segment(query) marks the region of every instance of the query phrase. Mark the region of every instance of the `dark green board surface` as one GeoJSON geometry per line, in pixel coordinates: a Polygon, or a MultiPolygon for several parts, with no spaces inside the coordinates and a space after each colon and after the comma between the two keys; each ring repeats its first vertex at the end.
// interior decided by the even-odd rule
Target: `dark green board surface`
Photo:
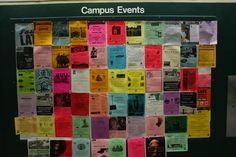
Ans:
{"type": "MultiPolygon", "coordinates": [[[[199,4],[191,3],[187,4],[177,3],[144,3],[140,4],[136,3],[127,3],[129,4],[119,3],[119,5],[134,7],[138,5],[145,8],[145,16],[138,18],[144,20],[157,20],[155,17],[149,18],[146,15],[181,15],[185,16],[194,15],[216,16],[218,21],[218,34],[217,57],[217,68],[213,69],[212,96],[212,115],[211,138],[205,139],[197,139],[189,140],[189,152],[173,153],[168,153],[168,157],[216,157],[220,156],[229,157],[236,157],[236,138],[226,138],[225,136],[226,128],[227,83],[227,75],[231,75],[236,74],[236,53],[235,49],[236,41],[236,4],[199,4]]],[[[25,141],[20,141],[18,136],[15,136],[14,123],[14,117],[17,116],[16,76],[15,65],[14,42],[14,34],[13,30],[14,26],[14,22],[23,22],[21,21],[11,21],[10,18],[41,17],[56,17],[81,16],[80,8],[85,4],[61,4],[59,5],[39,5],[17,6],[0,6],[0,35],[1,75],[1,86],[0,129],[0,157],[27,157],[27,146],[25,141]]],[[[94,4],[87,4],[85,5],[91,7],[114,7],[118,4],[111,4],[107,3],[103,4],[94,4]]],[[[101,19],[101,17],[97,16],[90,19],[101,19]]],[[[132,17],[126,18],[122,20],[129,20],[134,18],[132,17]]],[[[103,20],[109,20],[112,18],[104,17],[103,20]]],[[[122,15],[118,17],[122,19],[122,15]]]]}

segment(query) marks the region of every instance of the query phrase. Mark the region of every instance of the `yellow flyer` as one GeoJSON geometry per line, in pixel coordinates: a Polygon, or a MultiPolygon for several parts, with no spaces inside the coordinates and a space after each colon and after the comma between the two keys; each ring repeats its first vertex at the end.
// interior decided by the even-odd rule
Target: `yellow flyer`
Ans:
{"type": "Polygon", "coordinates": [[[34,24],[34,45],[42,45],[40,46],[47,45],[52,45],[52,22],[50,21],[35,21],[34,24]]]}
{"type": "Polygon", "coordinates": [[[108,92],[108,70],[104,69],[91,69],[90,72],[90,91],[93,92],[108,92]]]}
{"type": "Polygon", "coordinates": [[[70,66],[70,47],[68,46],[53,46],[52,49],[52,60],[53,68],[69,68],[70,66]]]}
{"type": "Polygon", "coordinates": [[[109,92],[114,93],[127,93],[127,71],[125,70],[109,70],[108,73],[109,78],[108,76],[109,84],[108,82],[109,92]]]}
{"type": "Polygon", "coordinates": [[[145,93],[145,71],[143,70],[127,70],[128,81],[127,84],[128,82],[127,88],[128,86],[128,93],[145,93]]]}
{"type": "Polygon", "coordinates": [[[198,110],[198,114],[189,114],[188,117],[188,130],[189,138],[206,138],[210,137],[210,128],[211,116],[211,112],[208,110],[198,110]]]}
{"type": "Polygon", "coordinates": [[[142,21],[127,21],[126,24],[126,40],[127,44],[143,44],[144,38],[144,22],[142,21]]]}
{"type": "Polygon", "coordinates": [[[212,67],[212,68],[216,67],[216,45],[199,45],[198,48],[198,66],[201,67],[212,67]]]}
{"type": "Polygon", "coordinates": [[[82,45],[87,44],[88,39],[87,36],[88,38],[87,27],[87,21],[71,21],[69,22],[70,32],[70,44],[73,45],[82,45]]]}
{"type": "Polygon", "coordinates": [[[16,135],[24,135],[28,136],[33,135],[37,135],[37,117],[35,116],[22,116],[18,117],[15,117],[15,129],[16,135]]]}
{"type": "Polygon", "coordinates": [[[54,116],[37,116],[37,120],[38,132],[39,137],[54,137],[55,135],[54,119],[54,116]]]}

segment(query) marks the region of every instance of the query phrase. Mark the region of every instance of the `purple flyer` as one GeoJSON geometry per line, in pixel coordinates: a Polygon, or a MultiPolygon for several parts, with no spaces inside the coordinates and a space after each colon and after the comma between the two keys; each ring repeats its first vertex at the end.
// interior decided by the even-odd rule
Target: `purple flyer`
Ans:
{"type": "Polygon", "coordinates": [[[179,92],[164,92],[163,98],[164,100],[164,114],[167,115],[172,115],[179,114],[179,109],[180,97],[179,92]]]}
{"type": "Polygon", "coordinates": [[[109,137],[109,117],[93,117],[91,118],[92,126],[92,138],[95,139],[108,139],[109,137]]]}

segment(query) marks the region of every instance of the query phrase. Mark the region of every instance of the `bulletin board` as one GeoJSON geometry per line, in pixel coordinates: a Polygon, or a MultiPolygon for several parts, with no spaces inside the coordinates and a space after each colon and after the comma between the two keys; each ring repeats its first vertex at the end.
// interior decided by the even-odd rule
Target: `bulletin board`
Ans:
{"type": "MultiPolygon", "coordinates": [[[[55,97],[63,97],[63,99],[67,99],[69,97],[74,99],[70,99],[72,102],[73,100],[82,104],[87,101],[92,102],[92,99],[97,99],[95,102],[99,101],[99,102],[104,101],[104,97],[107,97],[107,107],[109,109],[101,110],[101,108],[106,108],[106,105],[101,106],[99,111],[94,112],[94,114],[102,114],[94,118],[93,112],[90,112],[91,110],[85,109],[85,110],[78,110],[78,108],[76,109],[76,104],[73,111],[68,110],[65,108],[58,108],[55,110],[55,108],[52,109],[48,108],[45,110],[41,109],[40,112],[37,113],[38,110],[34,111],[31,110],[31,113],[26,114],[34,114],[37,113],[39,116],[41,113],[46,112],[50,115],[50,111],[57,112],[58,115],[64,115],[61,117],[61,116],[56,117],[55,119],[51,117],[41,116],[40,119],[36,118],[38,121],[49,122],[54,122],[54,128],[57,125],[63,126],[63,123],[68,123],[68,121],[71,121],[72,124],[72,120],[67,119],[65,115],[71,113],[73,115],[85,116],[89,115],[90,117],[92,117],[90,122],[91,127],[93,127],[92,123],[96,124],[96,122],[106,124],[104,127],[102,127],[101,135],[97,135],[99,128],[94,125],[96,132],[93,133],[92,130],[90,135],[86,135],[86,131],[84,131],[84,135],[81,134],[75,135],[76,137],[91,136],[95,138],[111,138],[111,148],[116,144],[124,144],[122,146],[127,145],[128,148],[129,144],[132,146],[135,145],[135,142],[142,143],[142,140],[144,140],[144,147],[146,147],[146,144],[148,142],[149,138],[146,139],[137,139],[137,141],[131,140],[127,142],[123,139],[116,140],[112,139],[120,136],[123,137],[137,138],[137,137],[142,137],[144,134],[147,134],[148,131],[149,130],[150,132],[148,134],[150,134],[150,139],[154,136],[158,136],[159,132],[161,136],[163,133],[161,133],[156,130],[155,135],[150,131],[152,129],[145,129],[147,127],[147,118],[151,124],[154,120],[152,120],[153,117],[148,116],[156,116],[157,114],[151,113],[153,111],[147,108],[146,107],[148,96],[154,96],[156,99],[159,95],[148,95],[146,91],[150,90],[152,94],[161,91],[151,91],[151,90],[159,90],[157,88],[151,88],[154,87],[151,85],[149,89],[146,88],[147,85],[147,75],[158,75],[155,81],[157,81],[160,74],[160,71],[157,70],[161,68],[157,67],[153,69],[151,68],[152,66],[158,66],[158,61],[156,65],[148,65],[148,61],[145,60],[146,54],[149,50],[150,52],[154,50],[165,52],[174,52],[174,50],[178,49],[177,47],[170,47],[173,46],[179,45],[175,43],[175,44],[162,46],[161,50],[160,47],[157,46],[162,44],[158,43],[158,40],[156,44],[151,43],[151,44],[145,43],[146,41],[142,39],[142,36],[139,39],[131,37],[131,40],[128,40],[127,35],[125,44],[121,45],[126,46],[126,56],[129,51],[138,52],[144,52],[143,56],[143,61],[147,61],[142,63],[145,65],[137,65],[134,64],[136,62],[132,63],[132,59],[136,59],[138,55],[130,55],[130,61],[128,56],[126,57],[126,64],[123,64],[122,61],[117,62],[117,64],[109,65],[110,62],[106,64],[106,62],[102,60],[99,63],[99,60],[95,60],[95,55],[93,56],[93,52],[98,52],[101,45],[98,45],[102,43],[91,43],[93,46],[90,47],[79,47],[76,44],[73,52],[84,50],[83,51],[87,49],[88,54],[90,57],[87,61],[84,57],[83,61],[85,64],[73,64],[60,63],[53,63],[53,59],[52,59],[52,67],[54,66],[56,70],[52,72],[52,87],[46,86],[43,90],[42,88],[36,89],[37,86],[33,89],[30,87],[28,89],[20,89],[18,84],[18,88],[15,89],[18,91],[23,90],[20,92],[24,93],[24,90],[40,90],[42,91],[45,90],[46,92],[48,90],[53,92],[53,103],[55,103],[55,97]],[[76,69],[81,66],[82,68],[93,67],[97,70],[93,71],[93,69],[88,70],[90,74],[88,75],[87,71],[85,75],[83,76],[90,77],[90,82],[88,83],[89,85],[86,86],[85,82],[83,83],[83,91],[81,91],[81,87],[76,89],[76,86],[64,85],[57,85],[54,82],[58,82],[53,79],[57,79],[57,76],[60,77],[68,76],[71,75],[71,78],[69,82],[80,82],[81,80],[72,79],[72,74],[77,75],[81,75],[80,71],[75,70],[73,74],[73,70],[71,74],[69,70],[63,69],[63,71],[58,70],[56,68],[62,69],[63,68],[73,67],[76,69]],[[123,99],[127,99],[127,105],[129,104],[129,100],[131,102],[130,105],[126,112],[128,118],[130,116],[130,119],[124,118],[125,116],[120,114],[119,112],[111,113],[110,110],[113,107],[109,106],[109,101],[114,101],[114,98],[118,92],[120,97],[125,96],[123,99]],[[125,73],[127,76],[130,76],[129,79],[134,79],[140,81],[139,84],[142,84],[142,77],[145,78],[145,87],[135,87],[132,89],[121,89],[124,88],[125,86],[122,87],[122,79],[119,80],[118,78],[114,79],[114,82],[109,81],[112,80],[114,73],[114,77],[116,72],[116,76],[124,76],[125,73]],[[112,131],[111,126],[109,127],[109,122],[111,124],[113,120],[121,123],[122,121],[127,121],[126,125],[128,122],[132,121],[131,124],[137,124],[137,125],[129,125],[130,129],[127,129],[127,132],[125,133],[121,130],[115,129],[115,131],[112,131]],[[140,125],[140,122],[146,121],[146,123],[142,129],[139,129],[140,132],[133,132],[133,130],[137,130],[137,126],[140,125]],[[142,107],[133,106],[136,105],[134,102],[142,102],[144,108],[137,111],[133,111],[135,108],[142,108],[142,107]],[[73,93],[70,95],[60,94],[70,91],[76,91],[74,96],[73,93]],[[95,92],[93,96],[87,94],[84,91],[86,87],[89,92],[95,92]],[[98,81],[94,87],[93,82],[91,82],[91,77],[98,81]],[[114,114],[114,116],[107,116],[108,118],[104,118],[103,115],[114,114]],[[137,77],[132,78],[132,76],[135,76],[134,72],[136,72],[136,76],[140,76],[140,80],[137,77]],[[82,97],[85,99],[80,101],[77,96],[82,97]],[[104,78],[107,79],[107,82],[101,83],[104,78]],[[99,98],[98,93],[102,92],[103,95],[99,98]],[[104,67],[109,69],[106,72],[104,71],[104,67]],[[150,71],[155,70],[156,73],[150,73],[150,71]],[[127,71],[122,71],[122,68],[125,69],[127,68],[127,71]],[[150,113],[155,115],[145,116],[150,113]],[[55,123],[57,118],[58,122],[61,122],[57,124],[55,123]],[[140,48],[139,45],[143,45],[143,48],[140,48]],[[129,69],[128,66],[135,66],[129,69]],[[107,131],[108,134],[104,134],[104,131],[107,131]],[[119,87],[117,87],[117,82],[119,82],[119,87]],[[98,82],[102,84],[99,87],[98,82]],[[108,95],[103,93],[107,91],[108,95]],[[104,130],[105,126],[109,128],[104,130]],[[128,130],[132,130],[132,132],[129,133],[128,130]],[[102,68],[98,70],[99,67],[102,66],[102,68]],[[130,41],[131,43],[127,43],[127,41],[130,41]],[[148,45],[155,45],[155,46],[148,46],[148,45]],[[111,98],[109,91],[111,91],[111,98]],[[133,45],[130,48],[129,45],[133,45]],[[90,63],[86,64],[86,61],[90,63]],[[124,96],[124,93],[128,95],[124,96]],[[118,66],[118,68],[113,66],[118,66]],[[141,69],[146,69],[142,71],[141,69]],[[75,89],[70,89],[70,87],[75,89]],[[124,93],[120,91],[125,91],[124,93]],[[108,67],[111,67],[111,70],[108,67]],[[127,64],[127,63],[131,63],[131,64],[127,64]],[[92,60],[94,59],[94,62],[92,60]],[[102,76],[102,78],[99,77],[102,76]],[[142,118],[145,117],[145,119],[142,118]]],[[[195,23],[191,23],[192,21],[196,21],[200,23],[205,23],[201,21],[216,21],[216,16],[207,16],[207,14],[204,16],[193,16],[193,15],[168,15],[168,16],[159,16],[154,14],[148,16],[143,15],[142,16],[128,15],[121,18],[117,16],[100,16],[99,21],[98,21],[96,16],[84,16],[81,21],[87,20],[87,26],[90,21],[91,27],[105,23],[108,26],[110,20],[109,18],[112,18],[111,23],[121,21],[121,23],[117,24],[122,26],[122,21],[128,26],[130,24],[133,27],[132,24],[141,25],[139,22],[142,21],[143,22],[143,26],[148,23],[145,23],[146,21],[167,21],[165,22],[166,25],[170,24],[172,26],[177,24],[175,23],[176,21],[187,21],[187,24],[195,24],[195,23]]],[[[166,113],[167,115],[172,113],[173,115],[167,116],[164,118],[165,124],[165,137],[173,140],[174,139],[186,139],[185,136],[190,136],[185,134],[181,134],[181,133],[187,133],[188,128],[189,116],[191,118],[191,115],[189,113],[187,117],[185,112],[193,112],[194,114],[195,110],[192,110],[192,108],[188,111],[189,108],[182,110],[184,113],[181,116],[173,117],[177,115],[177,110],[169,111],[168,110],[165,112],[165,108],[163,108],[163,112],[166,113]],[[182,123],[186,125],[178,130],[172,128],[174,125],[169,124],[172,122],[178,121],[177,123],[182,123]],[[171,133],[180,133],[178,136],[172,136],[171,133]]],[[[186,101],[191,97],[192,101],[194,97],[197,99],[196,92],[196,83],[188,83],[187,87],[183,85],[187,78],[179,77],[179,87],[178,86],[168,86],[168,85],[164,85],[164,78],[162,79],[163,87],[160,89],[162,91],[171,91],[163,94],[163,101],[172,101],[173,99],[181,102],[182,99],[182,104],[184,104],[184,97],[186,98],[186,101]],[[177,93],[172,91],[176,91],[176,88],[179,88],[184,94],[177,93]],[[195,93],[190,93],[190,91],[195,91],[195,93]],[[169,97],[172,97],[171,100],[168,100],[169,97]]],[[[16,22],[21,21],[19,22],[28,23],[32,21],[38,21],[39,26],[42,22],[47,21],[46,24],[50,27],[56,27],[55,23],[58,23],[60,26],[57,27],[63,27],[63,23],[60,23],[60,21],[65,20],[72,25],[77,23],[70,23],[75,20],[77,16],[74,17],[68,16],[68,17],[48,17],[49,16],[41,17],[26,18],[26,19],[24,17],[19,19],[12,19],[12,23],[14,26],[12,28],[16,26],[14,25],[16,22]]],[[[186,74],[190,76],[191,75],[191,79],[189,80],[194,81],[193,78],[198,78],[198,81],[202,77],[202,79],[206,80],[208,78],[209,70],[203,70],[201,74],[204,75],[199,77],[198,71],[193,67],[199,67],[195,65],[192,61],[182,62],[178,64],[182,64],[183,68],[181,69],[177,70],[178,75],[185,76],[186,74]]],[[[169,71],[170,67],[181,67],[181,65],[171,65],[174,64],[177,56],[182,57],[182,60],[186,60],[187,57],[185,56],[187,54],[177,55],[170,61],[169,60],[171,57],[165,57],[163,55],[162,60],[165,60],[166,64],[162,61],[161,74],[172,75],[177,72],[169,71]],[[169,68],[165,69],[164,66],[169,66],[169,68]]],[[[61,46],[51,51],[52,52],[52,58],[56,56],[53,56],[53,51],[56,55],[57,51],[63,52],[63,55],[68,53],[65,45],[61,45],[63,42],[72,42],[63,39],[56,39],[54,41],[53,32],[50,33],[51,37],[46,36],[44,41],[48,41],[52,43],[55,42],[55,45],[58,44],[61,46]]],[[[58,137],[69,137],[74,136],[73,132],[68,132],[66,131],[68,128],[60,127],[65,130],[58,130],[54,132],[45,133],[44,131],[39,135],[50,137],[50,136],[55,136],[56,133],[58,137]]],[[[215,47],[213,45],[217,45],[217,39],[201,45],[209,45],[201,47],[201,46],[196,47],[197,50],[216,52],[216,46],[215,47]]],[[[185,141],[185,144],[188,143],[188,147],[191,148],[191,145],[193,143],[194,146],[195,141],[212,141],[212,137],[209,124],[209,134],[207,136],[203,133],[201,139],[190,139],[189,143],[185,141]],[[206,138],[206,139],[202,139],[202,138],[206,138]]],[[[202,119],[203,116],[205,118],[205,121],[211,123],[210,112],[205,113],[209,109],[209,106],[202,106],[203,110],[199,110],[202,114],[198,114],[199,117],[197,118],[202,119]]],[[[124,53],[123,49],[125,48],[119,47],[119,49],[117,47],[112,47],[112,44],[107,46],[107,54],[109,54],[110,51],[119,52],[121,55],[125,55],[121,53],[124,53]]],[[[181,154],[182,156],[191,152],[191,149],[185,147],[185,150],[181,150],[181,153],[174,153],[175,150],[172,150],[171,153],[168,153],[168,156],[181,154]],[[182,151],[188,151],[183,153],[182,151]]],[[[32,69],[32,66],[30,64],[27,65],[23,63],[21,64],[20,60],[18,61],[16,60],[16,66],[18,69],[24,67],[26,65],[28,69],[32,69]]],[[[180,44],[182,46],[182,49],[186,49],[181,51],[181,47],[179,47],[179,53],[189,51],[187,49],[190,49],[188,45],[188,48],[182,46],[182,43],[185,42],[180,40],[180,44]]],[[[204,92],[209,92],[208,89],[205,89],[206,86],[209,86],[209,82],[211,85],[211,81],[208,82],[202,82],[201,86],[204,87],[204,92]]],[[[216,67],[215,61],[212,61],[212,63],[206,66],[206,63],[202,63],[202,67],[216,67]]],[[[168,40],[168,38],[162,38],[166,43],[177,42],[172,40],[170,41],[172,38],[168,40]]],[[[24,71],[16,71],[17,76],[24,76],[24,71]]],[[[32,77],[37,77],[37,74],[28,73],[29,77],[28,78],[36,79],[32,77]]],[[[17,52],[26,51],[30,52],[31,50],[23,48],[23,49],[16,49],[17,52]]],[[[30,117],[29,123],[34,123],[35,119],[30,117]]],[[[112,56],[109,55],[100,55],[103,56],[108,56],[107,60],[112,59],[112,56]]],[[[17,123],[20,123],[21,121],[26,122],[24,119],[17,119],[17,123]]],[[[40,46],[48,46],[47,42],[45,45],[37,45],[40,52],[40,46]]],[[[88,143],[88,141],[73,141],[74,142],[88,143]]],[[[39,34],[35,33],[34,29],[34,40],[39,34]]],[[[175,28],[171,27],[169,29],[173,32],[175,28]]],[[[164,117],[156,117],[157,121],[164,117]]],[[[194,51],[194,47],[192,45],[191,50],[192,52],[194,51]]],[[[72,125],[70,129],[70,125],[64,125],[69,126],[69,129],[73,130],[72,125]]],[[[177,22],[180,25],[180,33],[181,33],[181,24],[177,22]]],[[[119,41],[111,41],[111,42],[121,42],[122,40],[119,41]]],[[[43,71],[47,73],[51,73],[49,71],[43,71]]],[[[176,83],[172,79],[173,82],[169,83],[173,85],[173,82],[176,83]]],[[[125,27],[126,32],[129,28],[125,27]]],[[[152,58],[161,58],[156,56],[152,58]]],[[[34,23],[34,28],[35,28],[35,25],[38,22],[34,23]]],[[[150,84],[153,80],[149,80],[150,84]]],[[[81,120],[81,124],[85,121],[81,120]]],[[[198,135],[190,135],[194,137],[198,135]]],[[[73,147],[73,143],[71,143],[71,147],[73,147]]],[[[196,100],[196,105],[199,105],[196,100]]],[[[65,104],[64,107],[69,107],[65,104]]],[[[42,37],[38,38],[40,41],[42,37]]],[[[168,84],[168,77],[166,82],[168,84]]],[[[17,112],[19,115],[19,108],[17,112]]],[[[147,27],[141,27],[142,29],[147,27]]],[[[93,40],[87,40],[93,42],[93,40]]],[[[105,52],[103,49],[101,52],[105,52]]],[[[71,54],[69,59],[71,60],[71,54]]],[[[154,63],[151,60],[150,63],[154,63]]],[[[178,114],[181,112],[178,110],[178,114]]],[[[163,139],[159,139],[161,142],[163,139]]],[[[27,148],[25,152],[27,154],[27,148]]],[[[48,51],[45,49],[44,52],[48,51]]],[[[47,61],[44,60],[45,64],[47,61]]],[[[137,37],[138,35],[133,35],[137,37]]],[[[81,40],[80,42],[85,42],[81,40]]],[[[39,60],[38,63],[41,64],[39,60]]],[[[23,114],[24,109],[21,114],[23,114]]],[[[113,62],[116,62],[114,59],[113,62]]],[[[171,107],[172,110],[174,107],[171,107]]],[[[94,108],[95,111],[97,108],[94,108]]],[[[198,122],[192,123],[195,124],[198,122]]],[[[70,145],[68,142],[67,145],[70,145]]],[[[35,51],[33,55],[35,55],[35,51]]],[[[34,67],[36,67],[34,63],[34,67]]],[[[40,71],[38,75],[40,75],[40,71]]],[[[16,79],[16,81],[20,79],[16,79]]],[[[73,109],[71,105],[71,109],[73,109]]],[[[197,132],[197,134],[201,132],[197,132]]],[[[160,29],[161,27],[157,28],[160,29]]],[[[126,82],[123,80],[124,83],[126,82]]],[[[92,107],[90,106],[89,109],[92,107]]],[[[127,152],[128,155],[129,151],[127,152]]],[[[89,29],[87,30],[89,32],[89,29]]],[[[143,36],[145,38],[145,35],[143,36]]],[[[161,54],[164,55],[164,53],[161,54]]],[[[132,81],[130,82],[132,84],[132,81]]]]}

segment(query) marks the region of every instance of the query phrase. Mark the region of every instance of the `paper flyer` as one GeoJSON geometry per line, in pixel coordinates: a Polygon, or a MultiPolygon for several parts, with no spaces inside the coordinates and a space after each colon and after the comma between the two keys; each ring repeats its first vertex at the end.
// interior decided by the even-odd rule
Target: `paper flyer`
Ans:
{"type": "Polygon", "coordinates": [[[36,101],[37,115],[52,115],[53,113],[53,98],[52,93],[37,93],[36,96],[36,101]]]}
{"type": "Polygon", "coordinates": [[[165,21],[164,32],[164,44],[169,45],[181,45],[181,26],[180,22],[176,21],[165,21]]]}
{"type": "Polygon", "coordinates": [[[124,45],[126,42],[126,31],[125,22],[123,21],[108,21],[107,24],[107,41],[109,45],[124,45]]]}
{"type": "Polygon", "coordinates": [[[50,46],[34,46],[34,67],[37,69],[48,68],[52,68],[52,47],[50,46]]]}
{"type": "Polygon", "coordinates": [[[72,141],[72,157],[79,157],[77,156],[84,157],[90,157],[90,140],[86,138],[73,138],[72,141]]]}
{"type": "Polygon", "coordinates": [[[211,74],[211,69],[209,68],[199,68],[198,71],[198,87],[211,87],[211,79],[212,81],[211,74]]]}
{"type": "Polygon", "coordinates": [[[131,138],[127,140],[128,153],[128,157],[144,157],[145,155],[145,139],[143,138],[131,138]]]}
{"type": "Polygon", "coordinates": [[[165,149],[165,138],[163,137],[150,137],[146,138],[146,157],[166,157],[167,155],[165,149]]]}
{"type": "Polygon", "coordinates": [[[29,157],[36,157],[40,156],[45,157],[49,157],[50,155],[50,144],[48,139],[37,139],[31,138],[27,140],[28,154],[29,157]]]}
{"type": "Polygon", "coordinates": [[[53,32],[52,42],[53,46],[66,46],[70,44],[69,31],[69,25],[68,21],[54,21],[53,23],[53,27],[52,27],[53,29],[52,34],[53,32]]]}
{"type": "Polygon", "coordinates": [[[128,82],[128,93],[132,94],[135,93],[144,93],[145,91],[145,74],[144,70],[127,70],[128,82]]]}
{"type": "Polygon", "coordinates": [[[70,66],[70,47],[68,46],[53,46],[52,49],[52,64],[53,68],[69,68],[70,66]]]}
{"type": "Polygon", "coordinates": [[[198,69],[196,68],[183,68],[181,69],[180,70],[181,81],[180,84],[180,90],[183,91],[195,91],[197,90],[198,80],[198,69]]]}
{"type": "Polygon", "coordinates": [[[18,93],[18,116],[32,116],[37,114],[36,107],[36,98],[35,94],[34,94],[18,93]]]}
{"type": "Polygon", "coordinates": [[[16,47],[32,47],[34,43],[33,44],[34,38],[34,24],[32,23],[19,23],[15,24],[15,43],[16,47]]]}
{"type": "Polygon", "coordinates": [[[177,115],[173,116],[166,116],[165,119],[165,133],[187,133],[187,127],[188,127],[187,123],[188,117],[184,115],[177,115]]]}
{"type": "Polygon", "coordinates": [[[94,139],[96,140],[91,140],[91,157],[108,157],[108,139],[94,139]]]}
{"type": "Polygon", "coordinates": [[[15,131],[16,135],[23,135],[30,136],[34,135],[32,136],[40,135],[38,131],[36,130],[38,129],[37,122],[37,117],[35,116],[21,116],[19,117],[15,117],[14,121],[15,123],[15,131]]]}
{"type": "Polygon", "coordinates": [[[195,92],[180,92],[180,114],[196,114],[197,112],[197,93],[195,92]]]}
{"type": "Polygon", "coordinates": [[[128,110],[127,106],[128,102],[128,94],[116,93],[109,93],[108,97],[109,113],[110,116],[126,116],[128,115],[127,110],[128,110]]]}
{"type": "Polygon", "coordinates": [[[37,132],[39,137],[55,137],[55,131],[54,116],[37,116],[37,123],[34,124],[37,124],[37,132]]]}
{"type": "Polygon", "coordinates": [[[112,138],[114,139],[110,139],[108,142],[108,156],[115,157],[124,157],[128,156],[126,154],[126,139],[122,138],[112,138]]]}
{"type": "Polygon", "coordinates": [[[144,49],[145,51],[145,68],[162,68],[162,45],[145,45],[144,49]]]}
{"type": "Polygon", "coordinates": [[[209,87],[199,87],[197,93],[197,108],[210,109],[211,107],[211,88],[209,87]]]}
{"type": "Polygon", "coordinates": [[[52,45],[52,22],[50,21],[34,21],[34,45],[42,46],[51,45],[52,45]]]}
{"type": "Polygon", "coordinates": [[[145,95],[143,94],[128,94],[128,116],[144,116],[145,112],[145,95]]]}
{"type": "Polygon", "coordinates": [[[180,70],[176,68],[171,69],[167,68],[169,69],[163,69],[163,80],[164,88],[163,86],[164,91],[179,91],[180,87],[180,70]]]}
{"type": "Polygon", "coordinates": [[[163,47],[163,67],[166,68],[178,68],[180,65],[180,46],[167,45],[163,47]]]}
{"type": "Polygon", "coordinates": [[[181,24],[181,39],[182,43],[198,43],[199,41],[199,22],[197,21],[183,21],[181,24]]]}
{"type": "Polygon", "coordinates": [[[107,116],[108,114],[108,97],[107,93],[90,93],[89,100],[89,115],[92,116],[107,116]]]}
{"type": "Polygon", "coordinates": [[[144,36],[144,22],[142,21],[126,21],[126,40],[127,44],[131,45],[134,44],[141,44],[139,45],[143,44],[144,36]]]}
{"type": "Polygon", "coordinates": [[[125,70],[108,70],[108,79],[109,83],[108,81],[109,92],[112,93],[127,93],[127,71],[125,70]]]}
{"type": "Polygon", "coordinates": [[[141,45],[127,45],[126,47],[127,63],[127,68],[130,69],[143,69],[144,67],[144,47],[141,45]]]}
{"type": "Polygon", "coordinates": [[[178,115],[179,113],[180,97],[180,96],[179,92],[164,92],[163,96],[164,104],[164,114],[167,115],[178,115]]]}
{"type": "Polygon", "coordinates": [[[87,116],[89,115],[89,95],[91,94],[87,93],[72,93],[71,96],[71,107],[72,115],[87,116]]]}
{"type": "Polygon", "coordinates": [[[163,115],[164,111],[163,113],[163,93],[146,93],[145,102],[146,102],[145,106],[146,106],[145,112],[146,110],[146,116],[152,116],[163,115]]]}
{"type": "Polygon", "coordinates": [[[166,146],[166,152],[184,152],[188,151],[188,134],[186,133],[167,133],[169,134],[165,134],[166,146]]]}
{"type": "Polygon", "coordinates": [[[72,157],[72,141],[67,139],[57,139],[53,140],[50,140],[50,157],[72,157]]]}
{"type": "Polygon", "coordinates": [[[35,72],[36,77],[35,81],[36,85],[36,92],[46,93],[48,92],[52,92],[52,70],[50,69],[37,69],[35,72]]]}
{"type": "Polygon", "coordinates": [[[91,127],[92,139],[108,139],[109,137],[109,117],[91,117],[91,127]]]}
{"type": "Polygon", "coordinates": [[[198,65],[199,67],[210,68],[215,68],[216,66],[216,45],[199,45],[198,48],[198,65]]]}
{"type": "Polygon", "coordinates": [[[180,48],[180,67],[196,67],[198,62],[197,57],[197,49],[196,45],[192,44],[184,44],[186,45],[182,45],[180,48]]]}
{"type": "Polygon", "coordinates": [[[199,44],[204,45],[212,45],[217,44],[217,21],[202,21],[200,22],[199,31],[199,44]]]}
{"type": "Polygon", "coordinates": [[[127,125],[126,121],[126,117],[110,117],[109,120],[109,138],[126,138],[127,136],[127,128],[126,123],[127,125]]]}
{"type": "Polygon", "coordinates": [[[146,21],[144,27],[145,36],[144,39],[145,39],[144,42],[146,44],[153,44],[151,45],[161,44],[163,43],[164,23],[160,21],[146,21]]]}
{"type": "Polygon", "coordinates": [[[87,44],[88,40],[87,23],[87,21],[69,21],[70,37],[70,44],[72,45],[76,45],[87,44]]]}
{"type": "Polygon", "coordinates": [[[89,45],[105,45],[106,43],[106,23],[103,21],[89,21],[88,24],[88,41],[89,45]]]}
{"type": "Polygon", "coordinates": [[[78,138],[78,137],[83,138],[90,138],[90,136],[91,122],[90,117],[86,116],[72,116],[72,123],[73,129],[72,131],[73,137],[78,138]]]}
{"type": "Polygon", "coordinates": [[[82,45],[79,45],[75,46],[71,46],[70,49],[71,47],[70,60],[71,68],[76,69],[85,69],[89,68],[89,55],[88,46],[82,45]]]}
{"type": "Polygon", "coordinates": [[[150,116],[146,117],[146,136],[164,136],[165,130],[165,119],[164,115],[160,116],[150,116]]]}
{"type": "Polygon", "coordinates": [[[18,93],[34,93],[35,91],[35,71],[33,70],[17,70],[17,85],[18,93]]]}
{"type": "Polygon", "coordinates": [[[65,115],[61,116],[60,115],[58,116],[53,117],[55,118],[55,136],[58,137],[72,137],[72,117],[70,116],[63,116],[65,115]]]}
{"type": "Polygon", "coordinates": [[[91,69],[103,69],[107,68],[108,65],[107,64],[108,60],[107,62],[107,50],[106,46],[89,46],[89,65],[91,69]]]}
{"type": "Polygon", "coordinates": [[[211,119],[211,111],[209,110],[198,110],[198,114],[190,115],[188,115],[188,132],[189,138],[209,138],[211,133],[210,127],[211,119]]]}
{"type": "Polygon", "coordinates": [[[17,65],[17,69],[33,69],[34,67],[34,62],[33,51],[33,47],[17,47],[16,50],[16,57],[17,65]]]}
{"type": "Polygon", "coordinates": [[[58,93],[54,94],[53,101],[54,99],[54,115],[71,115],[71,94],[69,93],[58,93]]]}
{"type": "Polygon", "coordinates": [[[71,90],[71,71],[68,69],[54,69],[53,72],[53,93],[57,93],[70,92],[71,90]]]}
{"type": "Polygon", "coordinates": [[[89,85],[90,79],[90,71],[88,70],[84,70],[72,69],[71,72],[71,91],[74,93],[88,93],[90,90],[90,83],[89,85]]]}
{"type": "Polygon", "coordinates": [[[160,69],[155,69],[151,70],[145,70],[146,86],[146,92],[161,92],[162,90],[162,70],[160,69]]]}
{"type": "Polygon", "coordinates": [[[108,90],[108,70],[104,69],[91,69],[90,72],[90,91],[93,92],[107,92],[108,90]]]}
{"type": "Polygon", "coordinates": [[[109,69],[125,69],[126,67],[126,46],[122,45],[119,45],[115,46],[109,46],[107,47],[108,51],[108,65],[109,69]]]}
{"type": "Polygon", "coordinates": [[[127,119],[127,126],[128,134],[128,138],[132,138],[143,137],[145,136],[145,117],[139,116],[128,116],[127,119]]]}

